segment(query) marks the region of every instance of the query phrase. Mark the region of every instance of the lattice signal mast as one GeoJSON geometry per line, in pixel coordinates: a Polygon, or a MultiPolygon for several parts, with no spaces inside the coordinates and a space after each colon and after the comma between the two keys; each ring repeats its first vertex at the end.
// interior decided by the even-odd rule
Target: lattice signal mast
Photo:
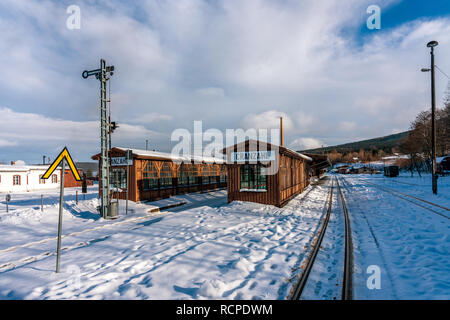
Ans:
{"type": "Polygon", "coordinates": [[[89,71],[83,71],[82,76],[85,79],[93,75],[100,81],[100,102],[101,132],[101,143],[100,166],[101,201],[100,213],[105,220],[111,207],[110,194],[110,164],[108,151],[111,127],[111,123],[108,116],[107,97],[107,82],[113,74],[114,66],[106,66],[105,59],[100,59],[100,67],[101,68],[89,71]]]}

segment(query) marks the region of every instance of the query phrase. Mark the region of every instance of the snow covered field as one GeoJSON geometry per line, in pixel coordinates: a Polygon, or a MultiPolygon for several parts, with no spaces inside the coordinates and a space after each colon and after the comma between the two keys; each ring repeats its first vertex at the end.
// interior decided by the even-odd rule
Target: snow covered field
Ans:
{"type": "Polygon", "coordinates": [[[356,299],[450,299],[450,220],[433,213],[408,201],[403,200],[375,187],[372,183],[381,185],[413,195],[444,206],[449,207],[450,195],[450,177],[440,178],[439,183],[439,195],[432,195],[431,190],[431,179],[430,175],[420,178],[406,175],[396,178],[386,178],[381,175],[343,175],[343,186],[352,225],[354,248],[355,271],[354,278],[354,294],[356,299]],[[369,290],[366,285],[368,275],[366,271],[371,264],[381,268],[381,289],[375,289],[369,290]]]}
{"type": "MultiPolygon", "coordinates": [[[[99,218],[96,209],[98,204],[96,187],[90,188],[85,200],[79,194],[79,204],[75,203],[75,189],[66,189],[60,274],[55,273],[55,256],[58,209],[58,190],[45,192],[44,212],[40,211],[40,193],[13,194],[9,214],[5,213],[5,200],[0,200],[0,299],[286,299],[289,295],[293,282],[302,269],[312,241],[326,210],[325,203],[329,190],[330,179],[321,181],[292,200],[283,208],[244,202],[226,203],[226,190],[181,195],[151,203],[130,203],[128,216],[124,215],[124,201],[120,203],[120,219],[106,221],[99,218]],[[186,201],[183,206],[152,213],[150,209],[186,201]]],[[[381,190],[372,184],[383,185],[449,207],[449,177],[439,179],[439,196],[431,196],[429,176],[421,179],[404,176],[389,179],[378,175],[339,175],[351,220],[354,249],[354,298],[359,299],[450,299],[450,229],[449,220],[381,190]],[[369,275],[366,271],[371,264],[381,268],[381,289],[370,290],[366,284],[369,275]]],[[[332,299],[339,296],[343,261],[343,225],[341,204],[335,190],[330,222],[315,265],[306,288],[305,299],[332,299]]]]}
{"type": "MultiPolygon", "coordinates": [[[[55,240],[0,253],[0,299],[51,299],[74,298],[104,299],[284,299],[289,293],[293,271],[300,266],[304,251],[316,229],[324,208],[324,195],[327,191],[326,185],[309,189],[282,209],[256,204],[238,202],[217,207],[205,206],[172,212],[155,213],[145,217],[152,206],[143,204],[131,204],[133,213],[121,220],[109,221],[97,219],[95,213],[96,199],[81,201],[77,207],[72,200],[67,201],[64,212],[64,234],[86,230],[92,230],[63,238],[62,273],[55,275],[55,240]],[[6,264],[13,261],[14,265],[6,264]]],[[[8,238],[2,245],[2,249],[56,235],[57,205],[49,205],[42,214],[34,203],[29,205],[12,204],[10,214],[1,213],[0,232],[8,232],[8,238]]],[[[225,199],[225,190],[209,193],[208,203],[225,199]]],[[[197,194],[198,202],[204,201],[208,194],[197,194]]],[[[185,199],[194,197],[186,194],[185,199]]]]}

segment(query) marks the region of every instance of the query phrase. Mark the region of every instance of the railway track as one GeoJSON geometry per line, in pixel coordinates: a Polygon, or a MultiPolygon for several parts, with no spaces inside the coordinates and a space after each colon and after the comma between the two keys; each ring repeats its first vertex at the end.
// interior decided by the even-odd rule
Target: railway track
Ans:
{"type": "Polygon", "coordinates": [[[409,194],[400,191],[368,181],[365,179],[361,179],[366,183],[375,187],[396,197],[412,203],[417,206],[421,207],[433,213],[441,216],[445,218],[450,220],[450,208],[431,202],[409,194]]]}
{"type": "Polygon", "coordinates": [[[341,297],[342,300],[351,300],[353,297],[353,288],[352,282],[353,274],[353,247],[352,242],[350,220],[345,200],[338,179],[334,178],[332,181],[329,194],[327,200],[327,210],[321,227],[312,243],[312,249],[307,259],[306,265],[297,283],[293,289],[290,299],[293,300],[297,300],[301,299],[303,293],[316,260],[318,254],[320,250],[323,239],[326,233],[332,210],[333,195],[336,181],[337,194],[340,198],[344,215],[345,248],[344,253],[345,255],[344,260],[342,286],[341,297]]]}

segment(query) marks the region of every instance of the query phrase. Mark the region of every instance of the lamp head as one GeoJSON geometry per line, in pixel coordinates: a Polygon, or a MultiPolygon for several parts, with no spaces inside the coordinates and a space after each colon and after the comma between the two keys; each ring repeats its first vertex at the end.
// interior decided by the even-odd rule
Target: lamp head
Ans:
{"type": "Polygon", "coordinates": [[[428,72],[432,70],[428,68],[427,68],[423,68],[422,67],[421,72],[428,72]]]}
{"type": "Polygon", "coordinates": [[[427,43],[427,47],[433,48],[434,47],[438,45],[438,42],[433,40],[434,41],[431,41],[427,43]]]}

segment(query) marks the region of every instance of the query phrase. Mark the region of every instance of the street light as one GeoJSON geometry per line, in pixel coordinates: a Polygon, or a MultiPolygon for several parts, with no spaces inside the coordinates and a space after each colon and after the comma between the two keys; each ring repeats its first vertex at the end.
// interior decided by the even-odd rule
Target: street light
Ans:
{"type": "Polygon", "coordinates": [[[426,72],[431,71],[431,99],[432,111],[431,115],[432,119],[431,118],[432,123],[431,127],[432,133],[432,189],[434,194],[437,194],[437,186],[436,163],[436,128],[435,111],[436,107],[435,90],[435,75],[434,52],[434,47],[438,46],[438,41],[429,41],[426,46],[430,48],[431,60],[431,68],[422,68],[421,71],[426,72]]]}

